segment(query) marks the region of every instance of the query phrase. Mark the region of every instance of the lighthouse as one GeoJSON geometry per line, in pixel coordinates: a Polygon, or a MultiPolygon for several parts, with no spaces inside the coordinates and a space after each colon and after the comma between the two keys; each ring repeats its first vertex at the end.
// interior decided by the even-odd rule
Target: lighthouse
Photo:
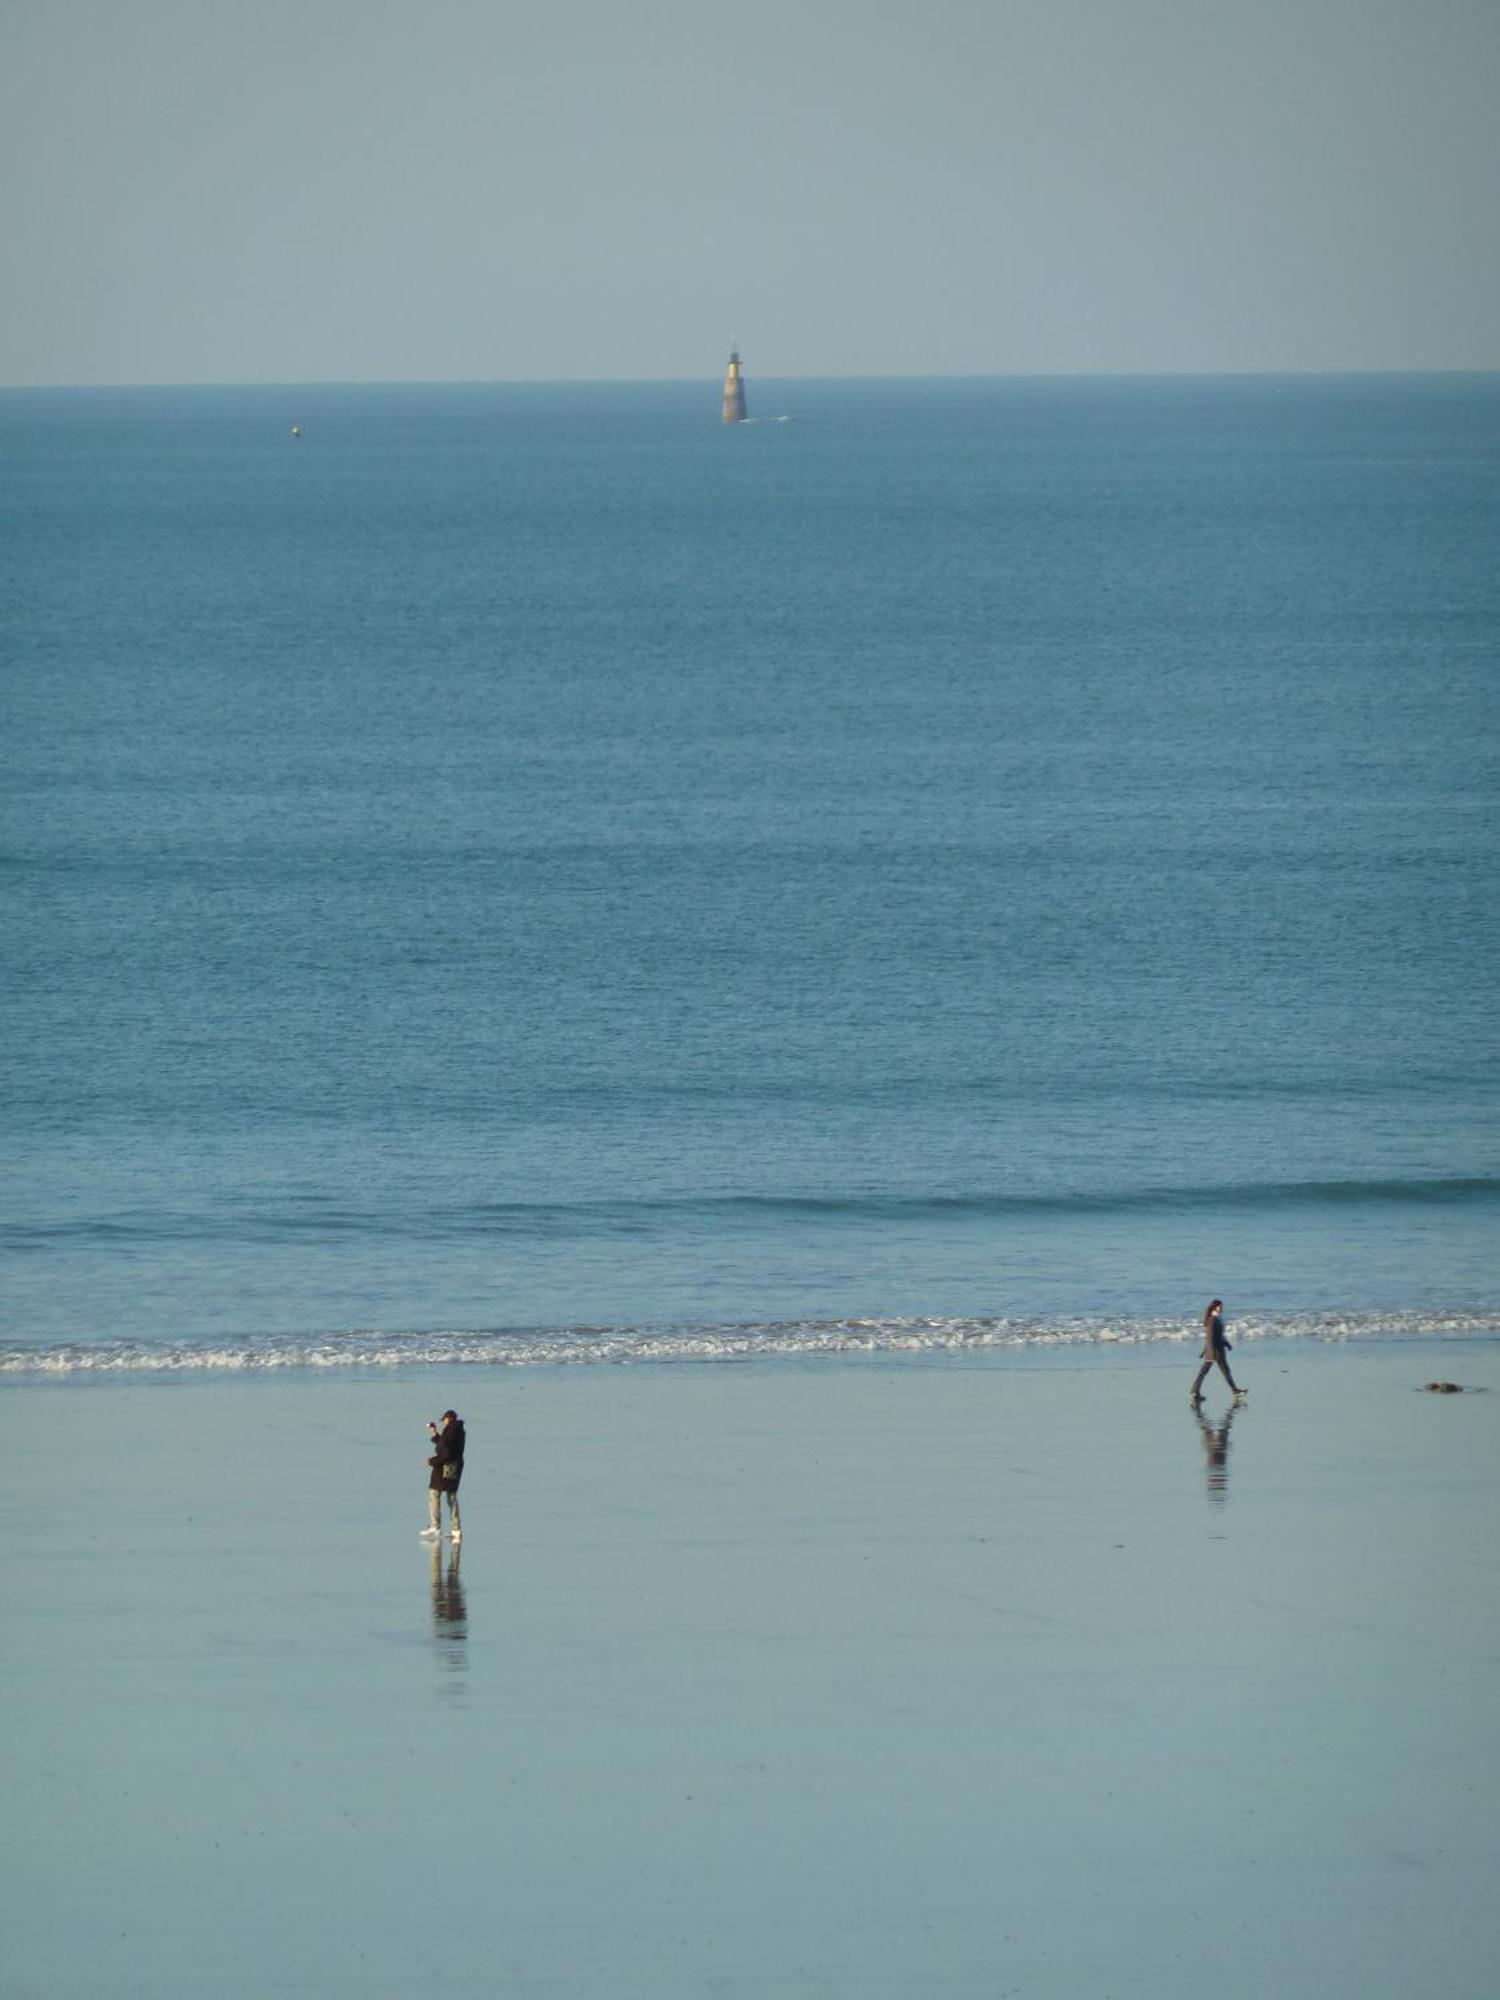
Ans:
{"type": "Polygon", "coordinates": [[[731,351],[725,375],[722,406],[722,421],[727,424],[745,422],[747,414],[744,383],[739,353],[736,347],[731,351]]]}

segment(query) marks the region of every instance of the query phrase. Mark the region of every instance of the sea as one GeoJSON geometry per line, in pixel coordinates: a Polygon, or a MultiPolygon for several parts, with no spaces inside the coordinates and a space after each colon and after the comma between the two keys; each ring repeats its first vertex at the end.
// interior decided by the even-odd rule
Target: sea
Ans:
{"type": "Polygon", "coordinates": [[[719,382],[22,391],[0,393],[1,1370],[12,1373],[697,1363],[1189,1341],[1212,1295],[1237,1339],[1415,1339],[1500,1327],[1497,758],[1500,669],[1500,377],[756,381],[746,425],[719,422],[719,382]]]}

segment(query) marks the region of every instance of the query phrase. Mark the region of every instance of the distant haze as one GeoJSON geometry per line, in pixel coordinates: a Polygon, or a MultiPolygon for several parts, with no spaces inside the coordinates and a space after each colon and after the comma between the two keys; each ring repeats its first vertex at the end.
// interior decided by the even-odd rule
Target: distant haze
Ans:
{"type": "Polygon", "coordinates": [[[1500,6],[1486,0],[772,0],[744,9],[686,0],[198,0],[8,0],[0,14],[0,384],[715,377],[735,340],[756,376],[1494,368],[1499,364],[1500,6]]]}

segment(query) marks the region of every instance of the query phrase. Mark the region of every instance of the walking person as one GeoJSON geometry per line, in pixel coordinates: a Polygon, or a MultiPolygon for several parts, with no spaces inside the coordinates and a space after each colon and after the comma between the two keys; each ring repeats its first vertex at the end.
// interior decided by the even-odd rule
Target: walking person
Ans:
{"type": "Polygon", "coordinates": [[[1210,1302],[1203,1315],[1204,1343],[1201,1352],[1201,1365],[1190,1393],[1190,1401],[1196,1405],[1201,1399],[1202,1384],[1212,1368],[1217,1366],[1237,1398],[1245,1393],[1235,1383],[1227,1358],[1232,1345],[1225,1336],[1222,1300],[1215,1299],[1210,1302]]]}
{"type": "Polygon", "coordinates": [[[465,1426],[452,1409],[443,1412],[441,1431],[435,1423],[429,1422],[428,1429],[433,1451],[427,1462],[430,1470],[429,1489],[429,1526],[422,1531],[423,1538],[437,1539],[441,1531],[441,1507],[443,1495],[447,1494],[452,1543],[461,1542],[461,1521],[458,1492],[463,1470],[465,1443],[465,1426]]]}

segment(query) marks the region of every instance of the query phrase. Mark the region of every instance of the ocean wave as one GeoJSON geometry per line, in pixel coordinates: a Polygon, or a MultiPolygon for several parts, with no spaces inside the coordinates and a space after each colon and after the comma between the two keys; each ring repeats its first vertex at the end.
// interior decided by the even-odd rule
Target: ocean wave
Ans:
{"type": "MultiPolygon", "coordinates": [[[[1177,1317],[1061,1318],[954,1317],[813,1319],[740,1323],[409,1330],[358,1329],[339,1332],[263,1335],[237,1340],[157,1342],[123,1339],[30,1348],[14,1344],[0,1347],[0,1375],[75,1375],[470,1366],[512,1367],[746,1362],[764,1359],[860,1355],[899,1357],[1032,1349],[1093,1348],[1198,1342],[1198,1324],[1177,1317]]],[[[1235,1318],[1235,1341],[1309,1340],[1331,1342],[1470,1338],[1500,1334],[1500,1309],[1465,1308],[1353,1313],[1289,1313],[1235,1318]]]]}
{"type": "Polygon", "coordinates": [[[379,1237],[427,1242],[488,1236],[554,1238],[636,1235],[697,1219],[719,1226],[768,1220],[789,1223],[829,1220],[882,1224],[952,1218],[996,1219],[1073,1213],[1081,1216],[1388,1204],[1458,1207],[1500,1201],[1500,1177],[1309,1180],[1098,1190],[837,1195],[735,1194],[583,1201],[509,1200],[365,1210],[315,1200],[242,1209],[128,1211],[63,1221],[0,1224],[0,1249],[23,1253],[64,1246],[213,1241],[228,1243],[379,1237]]]}

